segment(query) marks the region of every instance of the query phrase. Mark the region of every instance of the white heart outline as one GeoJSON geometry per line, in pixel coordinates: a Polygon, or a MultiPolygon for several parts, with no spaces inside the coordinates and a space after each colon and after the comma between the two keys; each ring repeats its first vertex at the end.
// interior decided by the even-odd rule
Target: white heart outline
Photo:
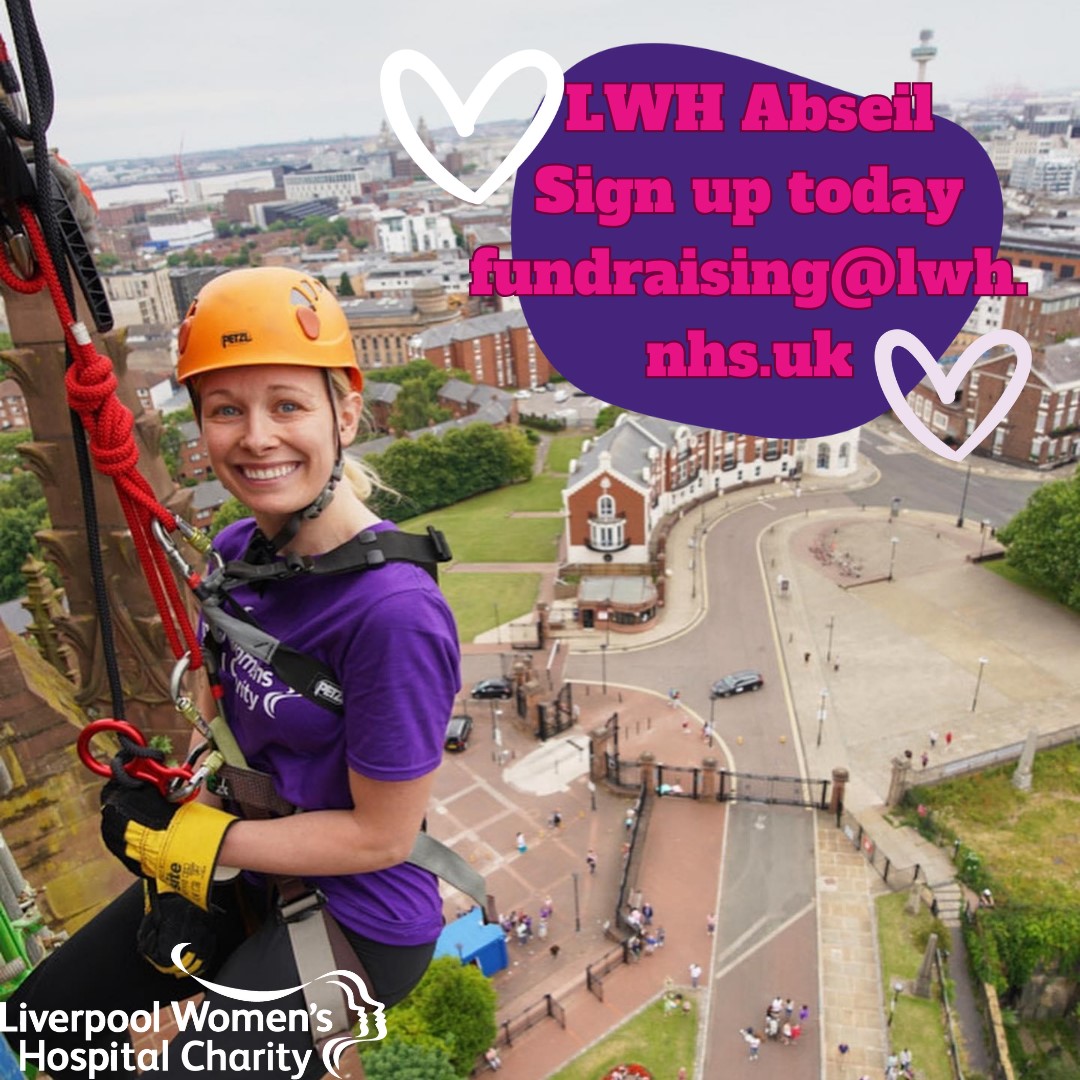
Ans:
{"type": "Polygon", "coordinates": [[[887,400],[902,423],[922,444],[938,455],[957,462],[962,461],[1008,413],[1025,387],[1032,363],[1031,349],[1026,339],[1014,330],[998,329],[982,335],[968,346],[946,376],[920,338],[904,329],[894,329],[881,334],[875,347],[875,366],[879,384],[887,400]],[[979,424],[958,449],[952,449],[931,432],[911,408],[897,383],[892,354],[895,347],[903,347],[917,360],[929,376],[940,400],[946,404],[953,401],[960,383],[978,358],[997,345],[1011,346],[1015,354],[1016,361],[1013,374],[998,400],[979,424]]]}
{"type": "Polygon", "coordinates": [[[503,58],[488,70],[464,103],[434,62],[416,50],[396,50],[384,61],[380,76],[380,93],[389,124],[412,159],[432,181],[449,193],[466,202],[480,205],[509,178],[537,145],[554,119],[562,100],[564,85],[563,70],[551,55],[536,49],[521,50],[503,58]],[[479,189],[473,191],[444,167],[421,141],[406,110],[401,89],[401,76],[407,69],[419,74],[437,95],[460,136],[467,137],[473,133],[478,116],[497,88],[512,74],[529,67],[539,69],[546,79],[545,96],[530,125],[511,151],[479,189]]]}

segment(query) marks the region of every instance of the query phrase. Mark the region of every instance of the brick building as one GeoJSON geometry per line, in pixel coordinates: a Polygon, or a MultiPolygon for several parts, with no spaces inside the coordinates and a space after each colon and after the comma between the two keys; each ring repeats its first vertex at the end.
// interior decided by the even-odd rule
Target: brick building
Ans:
{"type": "Polygon", "coordinates": [[[29,428],[29,417],[24,396],[17,383],[12,379],[4,379],[0,384],[0,430],[9,431],[29,428]]]}
{"type": "Polygon", "coordinates": [[[451,324],[431,328],[417,335],[410,345],[411,359],[427,359],[439,368],[455,368],[469,374],[474,383],[510,388],[532,388],[547,383],[552,373],[551,365],[537,344],[520,310],[511,310],[476,317],[451,324]]]}
{"type": "Polygon", "coordinates": [[[193,421],[179,424],[180,443],[179,448],[179,461],[176,478],[178,481],[191,480],[203,481],[213,476],[207,448],[198,424],[193,421]]]}
{"type": "Polygon", "coordinates": [[[416,282],[409,297],[396,298],[343,300],[342,306],[348,319],[360,367],[364,369],[402,366],[417,357],[411,354],[410,340],[430,329],[460,319],[460,312],[450,307],[446,291],[439,281],[416,282]]]}
{"type": "Polygon", "coordinates": [[[610,629],[629,631],[643,626],[655,613],[646,584],[663,572],[658,560],[659,534],[665,520],[725,491],[753,484],[769,484],[804,475],[850,476],[856,466],[859,431],[855,430],[810,440],[768,439],[674,423],[659,418],[626,413],[620,415],[613,429],[584,444],[563,492],[566,523],[565,540],[566,570],[583,574],[603,572],[633,579],[627,588],[603,590],[591,585],[577,596],[580,618],[585,627],[607,618],[610,629]]]}
{"type": "MultiPolygon", "coordinates": [[[[1008,415],[978,447],[978,452],[1010,462],[1044,468],[1054,467],[1080,458],[1080,339],[1074,339],[1034,352],[1031,375],[1008,415]]],[[[1000,348],[975,363],[960,386],[954,403],[942,404],[928,376],[909,393],[907,401],[933,434],[954,447],[962,444],[1001,395],[1005,383],[1010,379],[1016,362],[1013,352],[1000,348]]]]}

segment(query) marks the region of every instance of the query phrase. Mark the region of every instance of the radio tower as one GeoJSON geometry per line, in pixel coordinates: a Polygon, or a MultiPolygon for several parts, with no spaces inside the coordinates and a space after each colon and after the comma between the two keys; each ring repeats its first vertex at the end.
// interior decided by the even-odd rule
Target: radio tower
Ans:
{"type": "Polygon", "coordinates": [[[926,82],[926,65],[937,55],[937,48],[929,44],[933,36],[933,30],[924,29],[920,31],[920,44],[912,48],[911,57],[918,65],[917,82],[926,82]]]}

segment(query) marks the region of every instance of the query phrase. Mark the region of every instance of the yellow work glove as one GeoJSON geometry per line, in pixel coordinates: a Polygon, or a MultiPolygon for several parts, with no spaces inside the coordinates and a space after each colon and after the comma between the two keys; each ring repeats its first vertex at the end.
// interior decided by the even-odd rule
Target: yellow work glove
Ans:
{"type": "Polygon", "coordinates": [[[131,787],[112,780],[103,789],[101,796],[102,815],[101,832],[106,846],[133,872],[147,878],[154,878],[164,887],[181,895],[204,910],[208,910],[214,870],[225,834],[238,818],[200,802],[171,803],[162,796],[154,786],[144,783],[131,787]]]}

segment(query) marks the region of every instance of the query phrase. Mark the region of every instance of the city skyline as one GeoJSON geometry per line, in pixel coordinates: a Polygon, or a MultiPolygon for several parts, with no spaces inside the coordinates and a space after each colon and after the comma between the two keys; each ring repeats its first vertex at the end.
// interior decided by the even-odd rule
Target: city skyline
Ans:
{"type": "MultiPolygon", "coordinates": [[[[1034,0],[1020,13],[1005,0],[925,2],[900,10],[822,0],[808,20],[806,5],[776,0],[747,9],[722,8],[695,1],[672,11],[644,3],[604,0],[585,8],[565,0],[510,11],[487,0],[470,5],[465,19],[432,4],[380,10],[376,23],[342,0],[326,0],[316,21],[299,25],[291,8],[272,3],[221,5],[191,0],[180,19],[162,21],[160,13],[132,0],[117,0],[106,27],[96,9],[57,0],[35,12],[55,85],[56,109],[48,136],[64,156],[77,163],[150,157],[261,144],[364,136],[377,132],[384,115],[378,87],[381,63],[394,49],[413,48],[430,56],[464,98],[492,63],[516,49],[535,48],[551,53],[565,70],[591,53],[631,42],[666,41],[704,46],[753,59],[860,94],[891,90],[891,82],[915,76],[910,52],[923,28],[933,29],[938,53],[927,70],[939,102],[980,97],[993,87],[1023,84],[1032,94],[1053,93],[1076,83],[1064,45],[1080,27],[1080,8],[1066,0],[1034,0]]],[[[518,73],[492,101],[481,120],[515,119],[531,115],[543,87],[539,73],[518,73]]],[[[416,76],[405,76],[405,98],[411,115],[424,115],[433,129],[447,125],[445,113],[416,76]]]]}

